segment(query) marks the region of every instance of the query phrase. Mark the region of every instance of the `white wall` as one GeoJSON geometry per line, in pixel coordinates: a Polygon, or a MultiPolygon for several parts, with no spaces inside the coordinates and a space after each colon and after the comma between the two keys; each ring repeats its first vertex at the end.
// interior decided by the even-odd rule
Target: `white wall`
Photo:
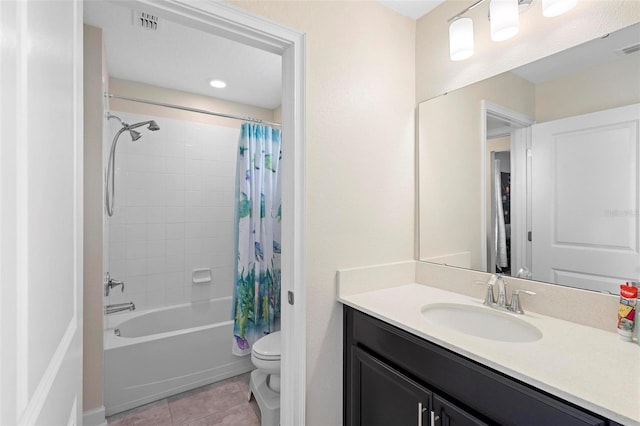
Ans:
{"type": "Polygon", "coordinates": [[[533,84],[509,72],[419,104],[418,143],[419,156],[420,250],[420,259],[428,259],[451,255],[456,253],[471,252],[471,269],[483,270],[482,253],[486,246],[481,236],[481,162],[486,154],[482,153],[481,114],[481,101],[485,100],[531,117],[535,114],[535,89],[533,84]]]}
{"type": "MultiPolygon", "coordinates": [[[[114,214],[109,221],[110,235],[110,272],[112,277],[126,282],[124,294],[117,287],[108,298],[108,304],[133,301],[138,310],[231,295],[233,290],[233,232],[235,165],[240,122],[235,128],[133,114],[111,110],[111,112],[130,124],[152,119],[157,121],[160,131],[151,132],[144,127],[137,129],[143,136],[138,141],[132,142],[127,131],[121,135],[117,146],[116,165],[116,204],[114,214]],[[212,284],[192,284],[192,271],[199,268],[211,268],[213,277],[212,284]]],[[[104,142],[110,146],[113,136],[121,127],[118,121],[113,119],[109,121],[110,138],[104,142]]]]}
{"type": "Polygon", "coordinates": [[[336,301],[336,269],[411,259],[414,255],[414,142],[415,73],[414,50],[415,22],[373,1],[288,1],[241,1],[234,4],[306,33],[306,91],[307,101],[306,194],[307,376],[307,426],[342,424],[342,308],[336,301]]]}
{"type": "MultiPolygon", "coordinates": [[[[274,113],[280,109],[271,110],[216,98],[157,86],[140,82],[121,79],[110,77],[109,82],[109,89],[110,93],[123,96],[179,105],[245,117],[251,117],[268,121],[274,120],[274,113]]],[[[226,118],[134,102],[110,98],[109,106],[115,110],[166,118],[238,128],[240,123],[238,120],[226,118]]]]}

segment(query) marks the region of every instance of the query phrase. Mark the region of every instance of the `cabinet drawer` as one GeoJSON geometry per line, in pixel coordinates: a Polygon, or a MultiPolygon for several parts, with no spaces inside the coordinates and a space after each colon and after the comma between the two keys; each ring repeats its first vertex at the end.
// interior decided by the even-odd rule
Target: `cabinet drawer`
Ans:
{"type": "Polygon", "coordinates": [[[478,413],[502,425],[534,426],[545,425],[579,426],[590,425],[606,425],[607,421],[584,411],[450,351],[353,309],[345,306],[345,343],[365,347],[392,365],[425,383],[431,389],[463,404],[478,413]]]}

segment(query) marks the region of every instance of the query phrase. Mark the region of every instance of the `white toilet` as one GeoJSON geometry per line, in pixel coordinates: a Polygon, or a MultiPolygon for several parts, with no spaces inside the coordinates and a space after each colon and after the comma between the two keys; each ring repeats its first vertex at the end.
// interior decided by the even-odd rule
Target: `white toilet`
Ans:
{"type": "Polygon", "coordinates": [[[250,380],[249,399],[254,395],[261,412],[261,426],[278,426],[280,418],[280,362],[281,358],[280,343],[280,337],[281,333],[278,331],[265,336],[256,341],[252,347],[251,358],[256,370],[252,371],[250,380]]]}

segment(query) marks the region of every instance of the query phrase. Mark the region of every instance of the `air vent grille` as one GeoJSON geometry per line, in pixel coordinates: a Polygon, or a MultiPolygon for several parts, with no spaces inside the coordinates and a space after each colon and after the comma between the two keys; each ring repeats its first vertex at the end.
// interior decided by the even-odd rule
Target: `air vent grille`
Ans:
{"type": "Polygon", "coordinates": [[[621,55],[627,55],[640,51],[640,42],[636,44],[632,45],[618,50],[617,53],[621,55]]]}
{"type": "Polygon", "coordinates": [[[159,20],[158,16],[145,12],[137,11],[133,10],[133,24],[138,27],[146,30],[155,31],[159,29],[158,24],[159,26],[159,20]]]}

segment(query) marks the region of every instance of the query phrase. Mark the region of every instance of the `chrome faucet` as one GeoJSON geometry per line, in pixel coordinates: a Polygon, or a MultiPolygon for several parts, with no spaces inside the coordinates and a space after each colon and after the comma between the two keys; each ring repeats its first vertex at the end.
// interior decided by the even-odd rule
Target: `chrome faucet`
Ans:
{"type": "Polygon", "coordinates": [[[498,295],[497,301],[496,303],[498,307],[503,308],[506,306],[506,283],[502,275],[497,275],[498,295]]]}
{"type": "Polygon", "coordinates": [[[520,314],[525,314],[521,307],[519,298],[519,294],[522,293],[529,295],[535,295],[536,293],[532,291],[518,289],[513,291],[510,305],[508,306],[508,310],[515,313],[520,314]]]}
{"type": "Polygon", "coordinates": [[[110,305],[105,306],[105,314],[109,315],[117,312],[126,311],[131,311],[135,310],[135,304],[132,302],[128,302],[126,303],[122,303],[110,305]]]}
{"type": "MultiPolygon", "coordinates": [[[[525,314],[521,306],[519,298],[519,294],[522,293],[529,295],[535,295],[536,293],[531,291],[519,289],[514,290],[512,294],[510,303],[507,303],[506,292],[506,282],[503,276],[495,274],[492,274],[486,284],[487,286],[485,297],[483,304],[489,307],[501,310],[505,310],[511,312],[519,314],[525,314]],[[498,287],[498,297],[497,301],[495,301],[493,287],[497,285],[498,287]]],[[[477,282],[481,284],[485,284],[484,282],[477,282]]]]}
{"type": "Polygon", "coordinates": [[[116,280],[110,277],[110,273],[108,272],[106,273],[105,296],[109,296],[110,291],[113,287],[120,286],[121,286],[121,292],[124,292],[124,282],[119,280],[116,280]]]}

